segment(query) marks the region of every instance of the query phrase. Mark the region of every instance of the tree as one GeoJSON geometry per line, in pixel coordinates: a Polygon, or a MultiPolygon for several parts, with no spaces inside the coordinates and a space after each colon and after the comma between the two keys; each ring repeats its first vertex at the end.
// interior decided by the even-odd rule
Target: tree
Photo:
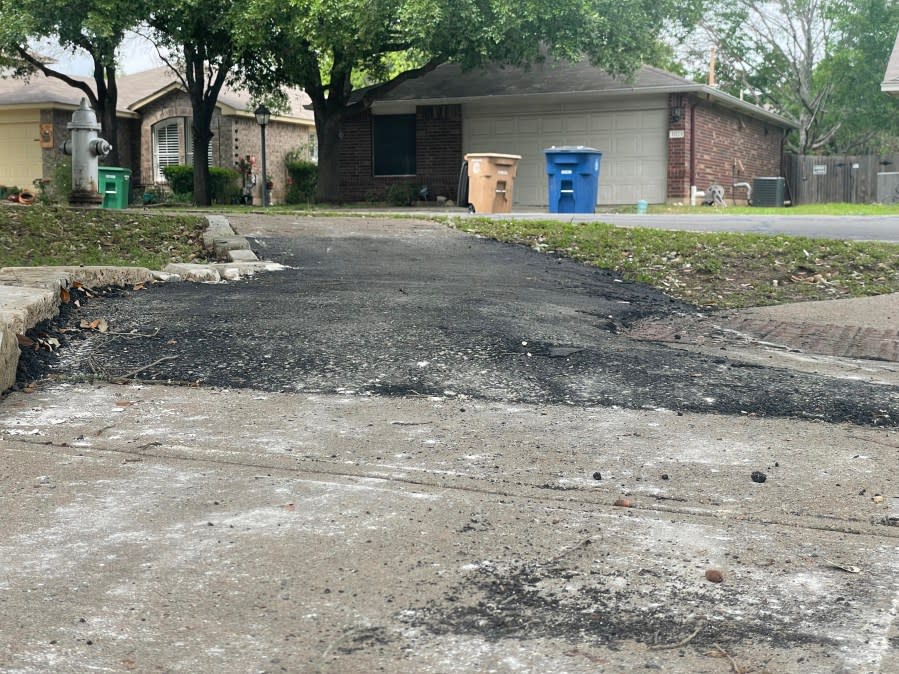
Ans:
{"type": "Polygon", "coordinates": [[[816,76],[816,68],[831,52],[834,35],[834,20],[830,4],[840,0],[715,0],[707,9],[699,29],[704,43],[716,46],[722,67],[717,79],[722,87],[738,95],[746,91],[758,103],[772,108],[798,125],[798,133],[788,141],[790,149],[801,154],[810,154],[825,147],[839,129],[839,120],[825,117],[825,112],[834,88],[833,81],[816,76]]]}
{"type": "Polygon", "coordinates": [[[208,149],[213,136],[211,122],[222,87],[229,81],[240,82],[242,53],[235,39],[237,28],[242,22],[241,12],[242,4],[231,0],[160,0],[153,4],[147,20],[151,35],[163,59],[179,79],[191,101],[194,168],[194,202],[199,205],[210,205],[208,149]]]}
{"type": "Polygon", "coordinates": [[[312,100],[319,151],[318,200],[338,201],[338,152],[343,122],[347,117],[370,107],[375,99],[405,81],[422,75],[451,60],[471,69],[489,61],[520,66],[551,55],[572,60],[587,54],[595,64],[615,74],[632,73],[649,55],[658,55],[658,35],[672,18],[683,20],[693,17],[698,0],[676,4],[671,0],[555,0],[523,0],[517,3],[506,0],[294,0],[289,3],[249,0],[247,6],[248,20],[241,29],[243,44],[257,46],[259,57],[253,83],[260,92],[284,84],[303,87],[312,100]],[[372,87],[356,90],[361,71],[377,82],[372,87]]]}
{"type": "Polygon", "coordinates": [[[827,146],[828,150],[836,154],[867,154],[899,150],[899,100],[880,92],[880,86],[896,37],[896,31],[899,26],[899,5],[891,0],[855,0],[851,3],[831,5],[837,37],[830,55],[822,61],[816,72],[816,78],[832,83],[831,102],[824,114],[825,124],[839,127],[827,146]]]}
{"type": "Polygon", "coordinates": [[[114,146],[106,161],[114,165],[119,164],[118,143],[118,125],[116,113],[118,97],[116,81],[116,52],[127,31],[137,23],[142,12],[140,0],[80,0],[76,2],[65,0],[0,0],[0,58],[15,76],[28,79],[36,72],[56,78],[83,92],[100,119],[103,134],[114,146]],[[73,53],[83,49],[93,60],[93,85],[65,74],[32,52],[29,44],[42,39],[57,41],[62,48],[73,53]]]}

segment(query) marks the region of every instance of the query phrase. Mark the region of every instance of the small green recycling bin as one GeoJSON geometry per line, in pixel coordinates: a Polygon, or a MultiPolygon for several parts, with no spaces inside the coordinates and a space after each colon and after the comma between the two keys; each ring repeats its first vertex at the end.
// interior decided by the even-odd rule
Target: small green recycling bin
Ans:
{"type": "Polygon", "coordinates": [[[100,192],[103,198],[102,207],[109,209],[123,209],[128,207],[131,187],[131,170],[119,167],[100,166],[98,172],[98,180],[100,192]]]}

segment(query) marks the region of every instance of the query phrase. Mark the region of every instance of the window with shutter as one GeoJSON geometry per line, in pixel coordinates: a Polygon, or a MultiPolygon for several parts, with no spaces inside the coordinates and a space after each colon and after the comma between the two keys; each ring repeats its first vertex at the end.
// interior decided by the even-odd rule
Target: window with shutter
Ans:
{"type": "Polygon", "coordinates": [[[165,177],[162,172],[163,167],[180,164],[179,131],[179,125],[176,119],[156,126],[153,133],[154,147],[154,176],[156,182],[165,182],[165,177]]]}

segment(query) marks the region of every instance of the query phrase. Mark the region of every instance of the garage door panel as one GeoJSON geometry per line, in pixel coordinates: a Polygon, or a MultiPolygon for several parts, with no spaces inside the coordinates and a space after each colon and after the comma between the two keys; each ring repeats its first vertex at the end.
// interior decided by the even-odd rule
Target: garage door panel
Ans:
{"type": "Polygon", "coordinates": [[[43,176],[42,153],[38,140],[40,131],[40,120],[38,111],[11,111],[0,114],[0,184],[7,186],[31,187],[34,180],[43,176]]]}
{"type": "Polygon", "coordinates": [[[515,186],[514,203],[520,206],[546,206],[548,199],[544,149],[556,145],[583,145],[596,148],[603,153],[600,175],[599,204],[635,203],[639,198],[659,203],[665,200],[667,175],[667,113],[660,107],[647,110],[577,111],[550,110],[541,115],[530,113],[511,114],[507,111],[494,112],[486,108],[468,109],[463,112],[463,145],[465,152],[502,152],[522,155],[515,186]],[[500,132],[499,125],[505,125],[505,131],[500,132]]]}

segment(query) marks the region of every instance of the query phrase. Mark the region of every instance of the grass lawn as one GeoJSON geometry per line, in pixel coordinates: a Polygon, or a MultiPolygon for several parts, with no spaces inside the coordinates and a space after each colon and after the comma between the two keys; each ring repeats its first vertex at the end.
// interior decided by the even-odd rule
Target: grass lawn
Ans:
{"type": "Polygon", "coordinates": [[[502,241],[519,243],[543,252],[557,254],[620,273],[624,278],[649,284],[672,296],[706,307],[734,308],[810,300],[834,299],[899,291],[899,244],[861,242],[737,233],[698,233],[636,228],[619,228],[603,223],[580,224],[549,221],[530,221],[455,218],[451,224],[461,230],[502,241]]]}
{"type": "Polygon", "coordinates": [[[205,261],[201,237],[207,226],[206,218],[158,213],[143,213],[94,209],[75,209],[37,205],[25,207],[0,203],[0,266],[79,265],[108,265],[139,266],[157,270],[172,262],[205,261]]]}
{"type": "MultiPolygon", "coordinates": [[[[777,208],[771,207],[729,206],[725,208],[718,208],[706,206],[680,206],[663,204],[650,206],[648,212],[652,214],[741,215],[828,216],[887,216],[894,215],[899,216],[899,204],[823,203],[825,204],[811,204],[777,208]]],[[[621,207],[614,211],[619,213],[632,213],[636,211],[636,205],[621,207]]]]}
{"type": "MultiPolygon", "coordinates": [[[[899,292],[899,244],[846,241],[735,233],[699,233],[637,228],[618,228],[602,223],[578,224],[553,221],[523,221],[476,218],[440,218],[458,229],[498,240],[522,244],[539,251],[561,255],[619,273],[625,278],[652,285],[675,297],[706,307],[729,308],[899,292]]],[[[200,236],[207,226],[204,217],[155,211],[149,212],[74,209],[44,206],[20,207],[1,204],[0,209],[0,266],[75,265],[125,265],[161,269],[172,261],[205,261],[200,236]]],[[[300,211],[326,218],[325,211],[300,211]]],[[[277,209],[281,214],[298,210],[277,209]]],[[[345,216],[351,212],[331,211],[345,216]]],[[[410,209],[407,217],[417,217],[410,209]]]]}

